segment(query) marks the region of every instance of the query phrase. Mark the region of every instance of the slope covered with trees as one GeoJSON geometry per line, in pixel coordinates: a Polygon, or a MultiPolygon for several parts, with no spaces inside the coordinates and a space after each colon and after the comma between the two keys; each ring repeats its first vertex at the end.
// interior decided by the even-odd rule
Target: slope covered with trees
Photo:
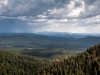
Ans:
{"type": "Polygon", "coordinates": [[[26,56],[13,54],[5,51],[0,51],[0,75],[34,75],[34,74],[38,69],[39,71],[39,67],[40,68],[45,65],[45,64],[42,59],[39,59],[35,57],[26,56]]]}
{"type": "Polygon", "coordinates": [[[37,74],[35,75],[100,75],[100,44],[98,44],[94,46],[87,49],[85,52],[81,53],[76,56],[72,56],[67,59],[63,60],[65,61],[57,62],[53,63],[53,65],[51,65],[48,67],[44,69],[37,71],[37,74]]]}
{"type": "Polygon", "coordinates": [[[1,49],[1,48],[5,50],[5,48],[9,47],[10,48],[38,48],[53,49],[57,49],[61,48],[67,50],[82,50],[86,49],[86,48],[98,43],[99,43],[100,39],[100,37],[92,36],[85,37],[83,38],[77,39],[73,37],[67,37],[69,38],[65,37],[59,37],[55,36],[57,37],[49,36],[42,35],[30,34],[16,34],[16,33],[12,35],[10,34],[2,35],[4,34],[0,35],[0,51],[1,49]]]}
{"type": "Polygon", "coordinates": [[[100,75],[100,44],[98,44],[94,46],[89,48],[84,52],[77,54],[76,56],[72,56],[65,59],[61,61],[56,61],[51,64],[52,65],[48,64],[48,66],[45,62],[45,60],[42,60],[38,58],[29,56],[26,56],[15,54],[10,53],[6,51],[0,51],[0,75],[100,75]]]}
{"type": "Polygon", "coordinates": [[[11,52],[27,55],[41,57],[46,58],[50,58],[50,59],[52,58],[63,57],[61,56],[66,54],[68,56],[79,53],[80,52],[81,52],[87,48],[95,44],[99,43],[100,39],[100,37],[93,36],[89,36],[88,34],[88,37],[78,38],[77,39],[73,37],[62,37],[54,36],[56,37],[52,36],[40,35],[27,33],[27,34],[16,33],[10,34],[11,33],[7,34],[1,34],[0,32],[0,51],[3,50],[3,51],[5,50],[11,52]]]}

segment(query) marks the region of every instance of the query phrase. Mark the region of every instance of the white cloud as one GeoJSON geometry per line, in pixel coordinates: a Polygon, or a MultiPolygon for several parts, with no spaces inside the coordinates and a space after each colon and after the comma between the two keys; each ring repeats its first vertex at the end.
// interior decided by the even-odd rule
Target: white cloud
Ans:
{"type": "Polygon", "coordinates": [[[61,19],[57,21],[60,22],[66,22],[64,23],[68,22],[68,19],[61,19]]]}
{"type": "MultiPolygon", "coordinates": [[[[1,0],[0,3],[0,20],[5,19],[13,19],[17,21],[25,24],[26,28],[30,28],[27,30],[30,30],[35,29],[32,31],[37,31],[35,32],[42,31],[60,31],[62,32],[85,33],[83,32],[88,33],[100,32],[100,8],[99,10],[100,4],[100,0],[94,0],[96,1],[90,0],[1,0]],[[30,27],[27,27],[28,26],[30,27]]],[[[19,27],[15,30],[19,30],[18,29],[21,31],[20,27],[19,27]]]]}
{"type": "Polygon", "coordinates": [[[44,15],[43,15],[38,15],[37,18],[39,18],[44,19],[48,17],[44,15]]]}
{"type": "Polygon", "coordinates": [[[9,0],[0,0],[0,5],[7,5],[8,1],[9,0]]]}

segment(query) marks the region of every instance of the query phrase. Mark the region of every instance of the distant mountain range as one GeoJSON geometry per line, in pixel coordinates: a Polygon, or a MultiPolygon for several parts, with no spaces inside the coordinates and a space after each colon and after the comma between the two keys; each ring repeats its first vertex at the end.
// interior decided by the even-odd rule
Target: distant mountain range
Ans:
{"type": "Polygon", "coordinates": [[[26,35],[30,36],[39,35],[43,35],[57,37],[62,37],[69,38],[67,37],[78,38],[83,38],[89,36],[93,36],[100,37],[100,34],[98,33],[91,34],[83,33],[75,33],[61,32],[39,32],[35,33],[0,33],[0,36],[6,36],[19,35],[26,35]]]}
{"type": "Polygon", "coordinates": [[[86,48],[98,43],[100,43],[100,39],[99,35],[97,36],[88,35],[78,34],[71,34],[73,35],[69,34],[65,34],[67,35],[62,34],[56,35],[56,33],[51,35],[50,34],[46,35],[45,33],[45,35],[41,34],[25,33],[0,33],[0,47],[8,47],[6,46],[15,47],[21,48],[19,47],[23,48],[22,47],[28,48],[33,47],[31,48],[36,47],[38,48],[39,47],[43,48],[52,49],[62,48],[68,50],[78,50],[76,49],[82,50],[86,49],[86,48]],[[63,36],[60,35],[65,35],[63,36]]]}
{"type": "Polygon", "coordinates": [[[79,38],[83,38],[89,36],[94,36],[99,37],[100,35],[100,34],[96,33],[92,34],[82,33],[74,33],[62,32],[38,32],[37,34],[41,35],[45,35],[58,37],[68,37],[79,38]]]}

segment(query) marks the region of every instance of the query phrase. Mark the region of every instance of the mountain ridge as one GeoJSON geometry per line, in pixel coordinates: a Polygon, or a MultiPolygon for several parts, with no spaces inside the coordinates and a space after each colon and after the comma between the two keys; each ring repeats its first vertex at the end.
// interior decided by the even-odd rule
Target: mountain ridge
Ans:
{"type": "Polygon", "coordinates": [[[3,75],[12,75],[16,74],[27,75],[99,75],[100,73],[100,44],[97,44],[91,47],[86,49],[87,50],[74,56],[71,56],[60,61],[56,61],[51,64],[45,64],[44,62],[45,60],[40,59],[28,56],[19,55],[18,53],[18,55],[10,53],[6,51],[0,51],[0,74],[3,75]]]}
{"type": "Polygon", "coordinates": [[[50,66],[40,70],[41,71],[37,71],[37,74],[43,75],[41,74],[46,75],[100,75],[100,44],[98,44],[94,46],[89,48],[84,52],[80,53],[75,56],[72,56],[64,60],[65,61],[57,62],[53,63],[53,65],[50,65],[50,66]]]}

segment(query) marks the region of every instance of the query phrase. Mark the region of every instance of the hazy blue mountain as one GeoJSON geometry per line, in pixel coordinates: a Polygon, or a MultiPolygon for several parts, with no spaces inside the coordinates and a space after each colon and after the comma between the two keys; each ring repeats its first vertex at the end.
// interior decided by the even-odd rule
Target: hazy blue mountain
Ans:
{"type": "Polygon", "coordinates": [[[89,36],[98,36],[96,37],[100,36],[100,34],[92,34],[80,33],[70,33],[66,32],[68,33],[64,32],[39,32],[36,34],[45,35],[57,37],[68,37],[79,38],[83,38],[89,36]]]}
{"type": "Polygon", "coordinates": [[[17,33],[13,34],[15,33],[11,33],[9,34],[0,34],[0,47],[8,47],[6,46],[15,47],[22,47],[20,48],[24,47],[26,48],[30,47],[34,48],[32,47],[38,47],[50,49],[62,48],[68,50],[75,50],[79,49],[80,50],[84,50],[84,48],[86,48],[98,43],[100,43],[100,37],[94,36],[88,36],[90,35],[81,38],[77,38],[77,39],[73,36],[74,37],[69,36],[71,37],[64,37],[54,36],[40,35],[29,33],[17,33]]]}

